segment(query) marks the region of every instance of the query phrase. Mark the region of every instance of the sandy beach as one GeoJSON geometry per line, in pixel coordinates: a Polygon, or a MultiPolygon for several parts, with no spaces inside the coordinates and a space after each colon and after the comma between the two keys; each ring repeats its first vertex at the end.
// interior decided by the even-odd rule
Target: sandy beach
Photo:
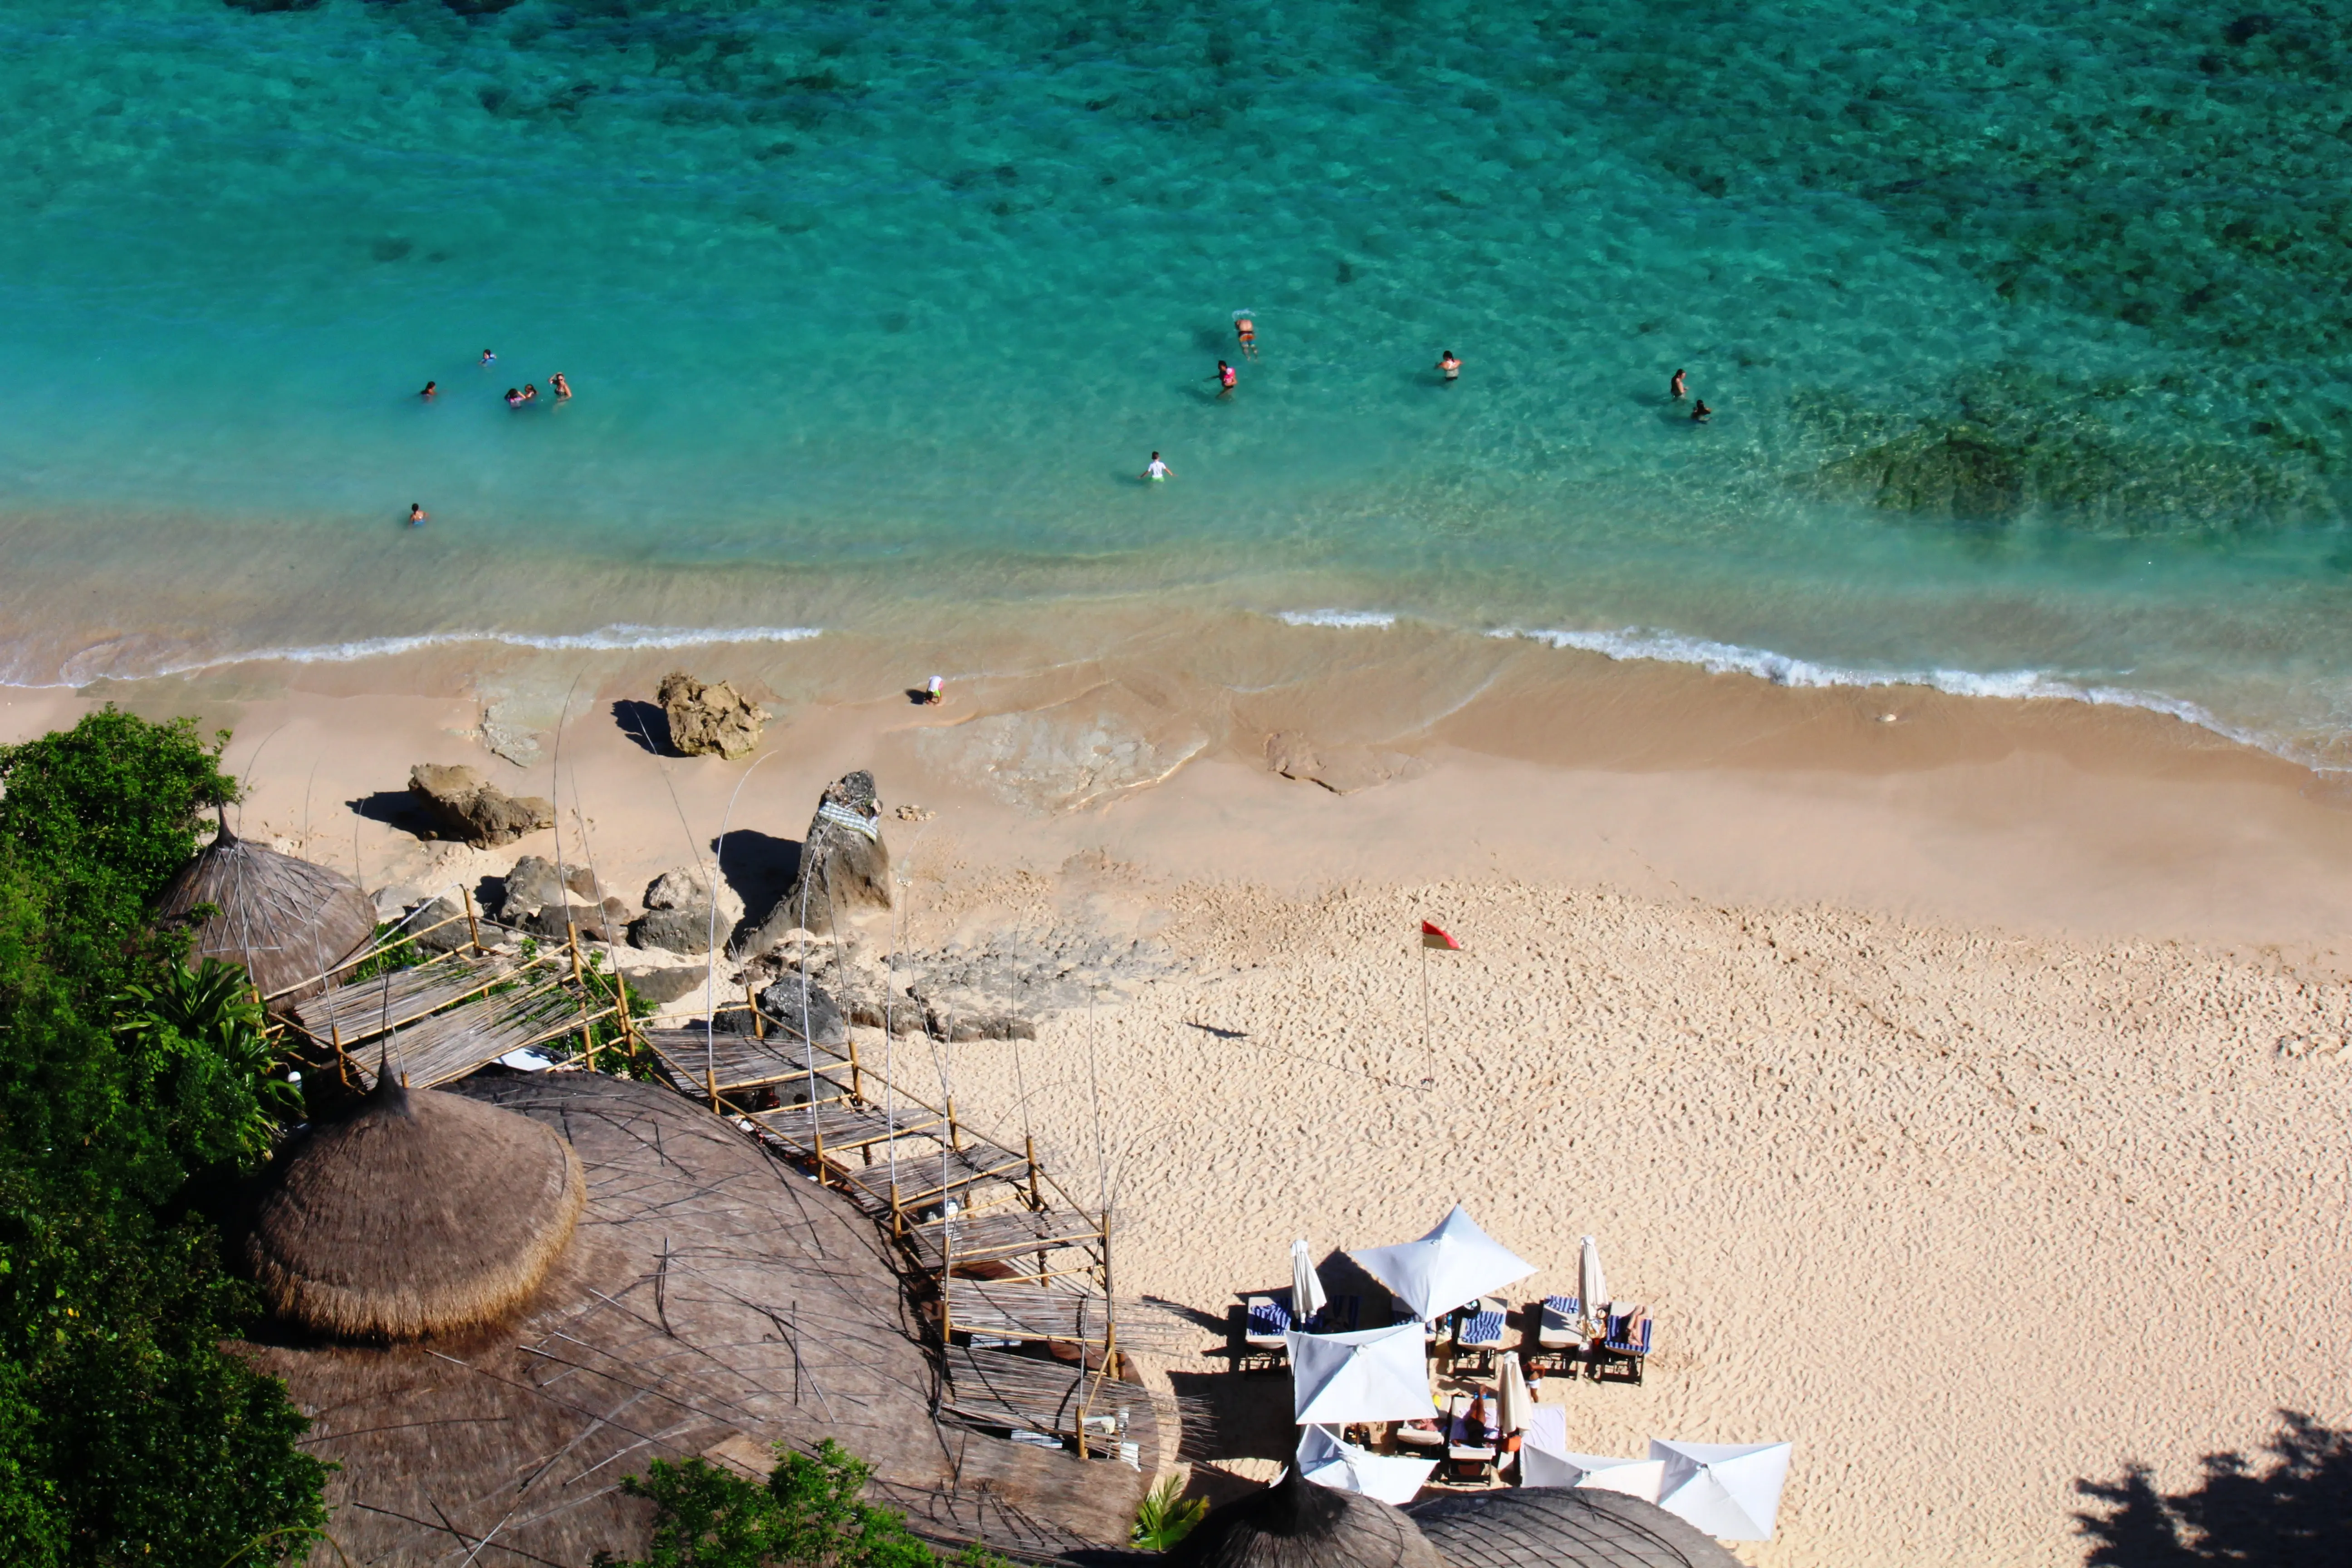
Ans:
{"type": "MultiPolygon", "coordinates": [[[[2114,1483],[2135,1463],[2177,1490],[2208,1453],[2256,1450],[2287,1410],[2352,1422],[2334,1331],[2347,1254],[2352,811],[2321,777],[2160,715],[2073,703],[1983,701],[1908,688],[1814,690],[1403,627],[1369,636],[1254,622],[1124,638],[1073,633],[900,655],[859,638],[667,655],[423,656],[334,666],[237,666],[182,679],[0,693],[0,738],[65,725],[96,700],[235,728],[226,761],[249,781],[238,828],[418,897],[497,875],[554,833],[488,852],[420,841],[394,821],[410,764],[465,762],[558,802],[565,847],[626,899],[727,831],[720,865],[756,903],[830,778],[870,766],[887,804],[930,814],[887,825],[906,907],[856,940],[935,951],[1012,933],[1110,942],[1134,956],[1094,1006],[1045,1018],[1035,1042],[958,1044],[940,1065],[973,1123],[1020,1132],[1081,1190],[1100,1178],[1120,1213],[1118,1289],[1221,1321],[1241,1291],[1279,1284],[1294,1236],[1324,1253],[1416,1237],[1456,1202],[1541,1270],[1514,1299],[1572,1287],[1578,1236],[1599,1237],[1616,1292],[1653,1308],[1659,1346],[1643,1386],[1549,1384],[1577,1449],[1636,1453],[1646,1436],[1797,1445],[1777,1539],[1739,1552],[1754,1564],[2081,1563],[2078,1481],[2114,1483]],[[777,717],[751,762],[663,758],[637,740],[630,718],[670,665],[758,684],[777,717]],[[1423,1048],[1415,922],[1426,917],[1464,942],[1429,964],[1433,1049],[1423,1048]],[[527,755],[519,766],[484,750],[484,723],[501,715],[527,755]],[[907,702],[926,665],[955,672],[940,708],[907,702]]],[[[1217,1467],[1242,1475],[1275,1450],[1257,1439],[1217,1467]]],[[[1207,1355],[1171,1375],[1223,1376],[1207,1355]]]]}

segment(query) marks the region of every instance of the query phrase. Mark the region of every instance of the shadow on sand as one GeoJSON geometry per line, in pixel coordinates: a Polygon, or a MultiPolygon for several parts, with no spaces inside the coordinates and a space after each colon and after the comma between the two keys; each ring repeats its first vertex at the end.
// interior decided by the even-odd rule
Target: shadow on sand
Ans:
{"type": "Polygon", "coordinates": [[[2281,1411],[2282,1426],[2266,1446],[2266,1459],[2257,1460],[2234,1452],[2207,1456],[2201,1485],[2179,1494],[2160,1494],[2145,1467],[2132,1466],[2115,1482],[2077,1480],[2077,1490],[2106,1510],[2075,1515],[2090,1545],[2085,1568],[2178,1568],[2226,1563],[2249,1568],[2289,1568],[2346,1559],[2352,1551],[2352,1430],[2331,1428],[2299,1412],[2281,1411]]]}

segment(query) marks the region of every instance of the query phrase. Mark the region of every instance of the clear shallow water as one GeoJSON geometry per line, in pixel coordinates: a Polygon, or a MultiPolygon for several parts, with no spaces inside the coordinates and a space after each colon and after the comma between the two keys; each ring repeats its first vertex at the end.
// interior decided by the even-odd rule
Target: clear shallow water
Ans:
{"type": "Polygon", "coordinates": [[[493,629],[546,640],[621,626],[819,627],[861,605],[977,597],[1032,610],[1066,594],[1163,590],[1281,611],[1397,613],[1703,661],[1715,644],[1785,679],[1923,673],[2159,700],[2303,755],[2352,762],[2352,542],[2343,535],[2352,408],[2349,21],[2318,4],[2247,18],[2234,5],[980,5],[522,4],[477,16],[423,0],[256,13],[208,0],[74,7],[14,0],[0,5],[0,543],[8,679],[127,675],[251,650],[493,629]],[[1264,348],[1229,401],[1207,381],[1245,306],[1264,348]],[[562,369],[580,394],[571,405],[511,414],[496,395],[562,369]],[[1718,414],[1695,430],[1663,395],[1676,366],[1718,414]],[[1156,447],[1181,476],[1163,488],[1133,479],[1156,447]],[[1428,368],[1444,346],[1467,364],[1451,389],[1428,368]],[[692,592],[718,574],[730,589],[698,619],[692,592]]]}

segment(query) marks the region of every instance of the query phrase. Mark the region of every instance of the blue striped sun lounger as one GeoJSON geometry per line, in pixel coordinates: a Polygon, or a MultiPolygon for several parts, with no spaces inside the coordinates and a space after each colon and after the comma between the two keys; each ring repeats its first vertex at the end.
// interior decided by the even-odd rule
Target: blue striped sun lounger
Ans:
{"type": "Polygon", "coordinates": [[[1246,1299],[1244,1326],[1244,1341],[1237,1364],[1239,1371],[1274,1371],[1286,1363],[1286,1332],[1292,1328],[1292,1317],[1284,1304],[1267,1296],[1252,1296],[1246,1299]]]}
{"type": "Polygon", "coordinates": [[[1593,1373],[1597,1380],[1610,1365],[1619,1365],[1630,1371],[1632,1383],[1642,1383],[1644,1363],[1653,1348],[1654,1320],[1645,1315],[1641,1318],[1638,1340],[1628,1338],[1631,1321],[1627,1316],[1612,1316],[1609,1335],[1598,1348],[1593,1373]]]}

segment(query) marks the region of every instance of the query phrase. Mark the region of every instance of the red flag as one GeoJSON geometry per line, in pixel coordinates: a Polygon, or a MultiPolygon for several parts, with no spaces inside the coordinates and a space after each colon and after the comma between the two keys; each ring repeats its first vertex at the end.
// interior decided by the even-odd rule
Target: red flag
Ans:
{"type": "Polygon", "coordinates": [[[1461,944],[1441,927],[1424,920],[1421,925],[1422,944],[1424,948],[1444,951],[1461,951],[1461,944]]]}

